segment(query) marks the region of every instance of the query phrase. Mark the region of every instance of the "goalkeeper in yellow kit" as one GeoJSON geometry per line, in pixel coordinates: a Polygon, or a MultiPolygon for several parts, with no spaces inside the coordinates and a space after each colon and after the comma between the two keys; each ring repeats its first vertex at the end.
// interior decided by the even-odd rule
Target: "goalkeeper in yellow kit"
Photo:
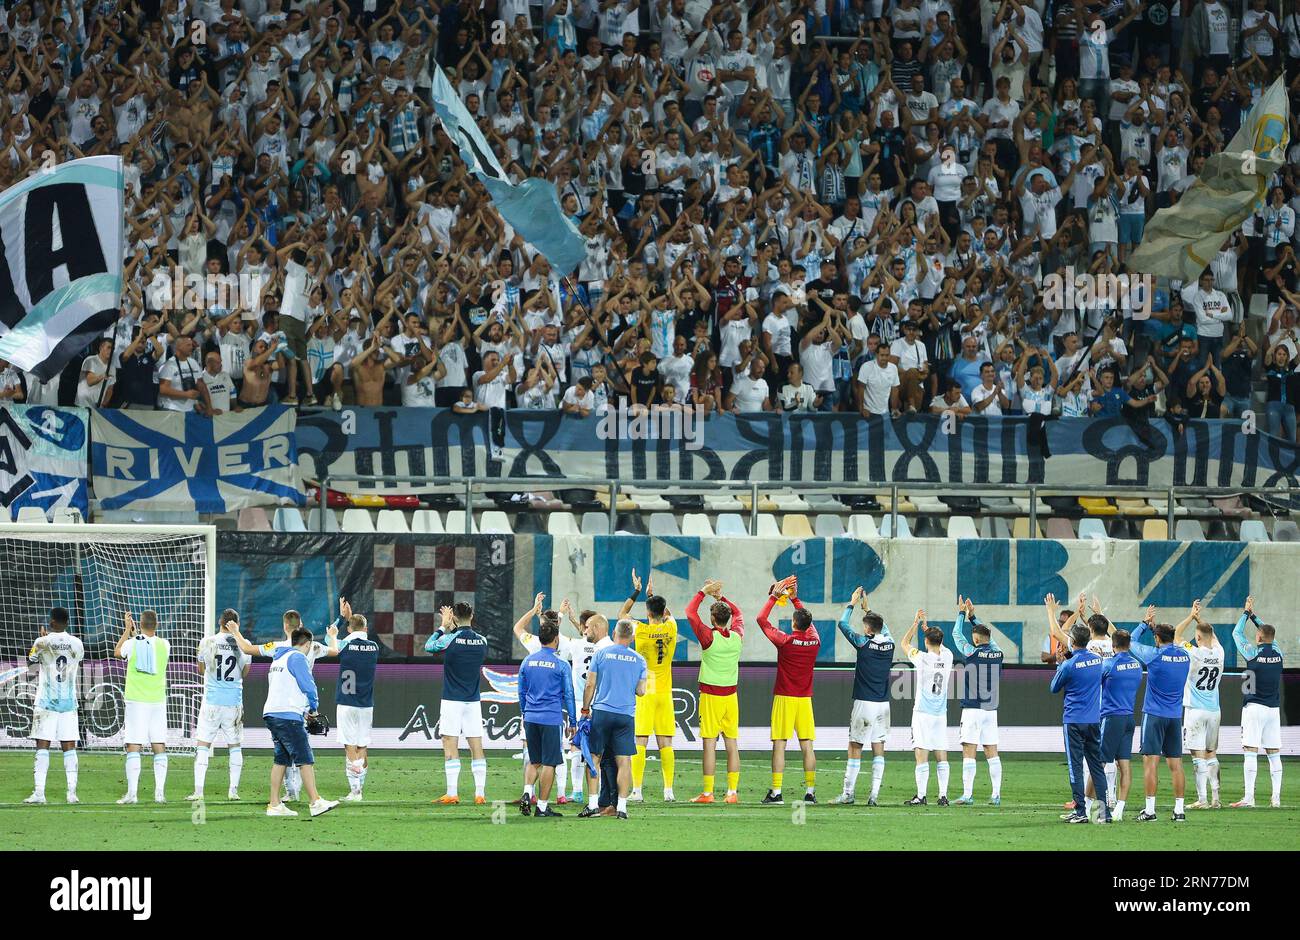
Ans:
{"type": "MultiPolygon", "coordinates": [[[[637,698],[634,725],[636,752],[632,760],[632,788],[631,801],[643,801],[642,786],[646,763],[646,750],[651,733],[656,736],[663,777],[665,802],[675,802],[673,790],[675,759],[673,740],[676,728],[673,694],[672,665],[677,643],[678,629],[675,619],[668,612],[665,599],[654,594],[652,578],[647,578],[646,587],[647,622],[635,621],[635,650],[645,658],[649,672],[646,694],[637,698]]],[[[624,603],[618,619],[627,617],[641,593],[642,583],[634,568],[632,574],[633,592],[624,603]]]]}

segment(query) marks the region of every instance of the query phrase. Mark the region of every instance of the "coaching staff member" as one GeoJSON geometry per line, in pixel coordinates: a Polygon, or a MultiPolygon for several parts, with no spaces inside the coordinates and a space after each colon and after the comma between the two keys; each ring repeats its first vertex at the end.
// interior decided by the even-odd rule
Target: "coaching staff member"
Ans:
{"type": "MultiPolygon", "coordinates": [[[[635,631],[634,621],[625,618],[618,621],[613,636],[613,643],[599,650],[590,663],[583,699],[582,717],[591,717],[590,749],[599,765],[608,749],[613,751],[618,767],[617,819],[627,819],[627,798],[631,782],[631,756],[635,754],[634,719],[637,697],[645,694],[648,670],[645,658],[630,647],[635,631]]],[[[578,814],[581,819],[599,815],[597,778],[590,780],[588,806],[578,814]]]]}

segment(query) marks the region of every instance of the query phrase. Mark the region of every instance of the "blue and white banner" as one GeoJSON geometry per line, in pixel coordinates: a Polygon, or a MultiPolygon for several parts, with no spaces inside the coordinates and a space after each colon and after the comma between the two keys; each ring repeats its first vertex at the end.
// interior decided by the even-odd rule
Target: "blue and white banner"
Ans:
{"type": "Polygon", "coordinates": [[[20,405],[0,406],[0,505],[13,519],[24,507],[39,507],[49,516],[54,508],[76,508],[85,518],[88,514],[87,487],[87,449],[89,413],[86,409],[20,405]]]}
{"type": "Polygon", "coordinates": [[[585,240],[571,220],[564,215],[553,182],[543,178],[529,178],[516,185],[511,182],[462,100],[441,69],[435,63],[432,90],[432,103],[443,127],[470,171],[489,190],[494,206],[507,223],[540,252],[562,276],[571,274],[586,256],[585,240]]]}
{"type": "Polygon", "coordinates": [[[221,513],[258,505],[305,504],[297,458],[294,410],[277,405],[209,418],[195,413],[101,410],[94,413],[92,427],[92,466],[95,493],[103,510],[145,508],[159,510],[221,513]]]}
{"type": "Polygon", "coordinates": [[[83,353],[91,340],[117,319],[122,285],[123,173],[121,157],[100,156],[71,161],[37,172],[0,194],[0,236],[3,240],[3,256],[0,260],[0,358],[45,381],[60,373],[70,360],[83,353]]]}

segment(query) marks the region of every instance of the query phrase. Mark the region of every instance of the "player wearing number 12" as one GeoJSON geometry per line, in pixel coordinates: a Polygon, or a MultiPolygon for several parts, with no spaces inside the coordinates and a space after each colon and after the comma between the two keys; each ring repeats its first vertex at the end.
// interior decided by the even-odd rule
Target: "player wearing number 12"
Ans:
{"type": "Polygon", "coordinates": [[[229,750],[229,776],[228,799],[239,800],[238,790],[243,766],[243,681],[251,665],[251,657],[240,649],[231,628],[238,629],[238,613],[232,609],[225,609],[221,615],[219,632],[204,638],[197,649],[200,674],[204,677],[204,692],[198,720],[194,766],[194,791],[185,799],[194,801],[203,800],[212,742],[221,734],[229,750]]]}
{"type": "MultiPolygon", "coordinates": [[[[664,597],[653,594],[653,578],[646,578],[646,622],[636,621],[635,649],[646,660],[649,670],[646,694],[636,700],[635,721],[636,754],[632,759],[632,802],[642,801],[642,786],[646,763],[646,750],[651,733],[656,737],[663,778],[664,802],[673,802],[675,798],[673,789],[675,765],[673,743],[676,727],[672,670],[678,635],[678,625],[668,611],[664,597]]],[[[633,568],[632,575],[633,591],[619,612],[619,619],[627,618],[641,592],[641,582],[633,568]]]]}
{"type": "Polygon", "coordinates": [[[69,613],[65,607],[55,607],[50,610],[48,632],[43,629],[29,651],[28,661],[38,664],[39,671],[31,736],[36,740],[33,793],[23,802],[42,804],[46,802],[45,789],[49,760],[49,748],[52,741],[61,742],[66,782],[66,801],[70,804],[77,804],[78,758],[76,747],[79,736],[77,708],[77,672],[85,653],[81,639],[68,633],[69,613]]]}

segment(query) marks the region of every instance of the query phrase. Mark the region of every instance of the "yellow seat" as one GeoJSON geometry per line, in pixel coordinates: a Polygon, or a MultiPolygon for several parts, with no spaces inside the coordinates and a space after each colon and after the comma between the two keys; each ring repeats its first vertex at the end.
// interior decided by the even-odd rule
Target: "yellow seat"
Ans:
{"type": "Polygon", "coordinates": [[[782,518],[781,530],[783,536],[795,538],[808,538],[813,537],[814,533],[807,514],[787,513],[782,518]]]}
{"type": "MultiPolygon", "coordinates": [[[[774,513],[778,511],[777,505],[766,495],[760,493],[759,504],[759,511],[762,512],[774,513]]],[[[741,503],[744,510],[748,511],[752,511],[752,493],[748,492],[736,493],[736,499],[741,503]]]]}
{"type": "Polygon", "coordinates": [[[1157,510],[1143,499],[1130,499],[1116,498],[1115,503],[1120,515],[1142,517],[1153,516],[1157,515],[1157,510]]]}
{"type": "Polygon", "coordinates": [[[1079,497],[1078,501],[1080,505],[1089,515],[1100,516],[1113,516],[1118,514],[1117,508],[1108,500],[1103,498],[1087,497],[1079,497]]]}
{"type": "Polygon", "coordinates": [[[1042,538],[1041,528],[1035,526],[1035,531],[1031,535],[1030,522],[1029,517],[1017,517],[1013,520],[1012,533],[1013,538],[1019,539],[1042,538]]]}
{"type": "MultiPolygon", "coordinates": [[[[617,511],[635,511],[639,508],[637,503],[629,497],[620,489],[618,497],[617,511]]],[[[610,499],[608,488],[596,491],[596,496],[597,500],[605,509],[609,509],[610,499]]]]}
{"type": "Polygon", "coordinates": [[[1142,531],[1142,539],[1146,540],[1165,541],[1169,539],[1167,521],[1162,518],[1152,518],[1144,520],[1142,531]]]}

